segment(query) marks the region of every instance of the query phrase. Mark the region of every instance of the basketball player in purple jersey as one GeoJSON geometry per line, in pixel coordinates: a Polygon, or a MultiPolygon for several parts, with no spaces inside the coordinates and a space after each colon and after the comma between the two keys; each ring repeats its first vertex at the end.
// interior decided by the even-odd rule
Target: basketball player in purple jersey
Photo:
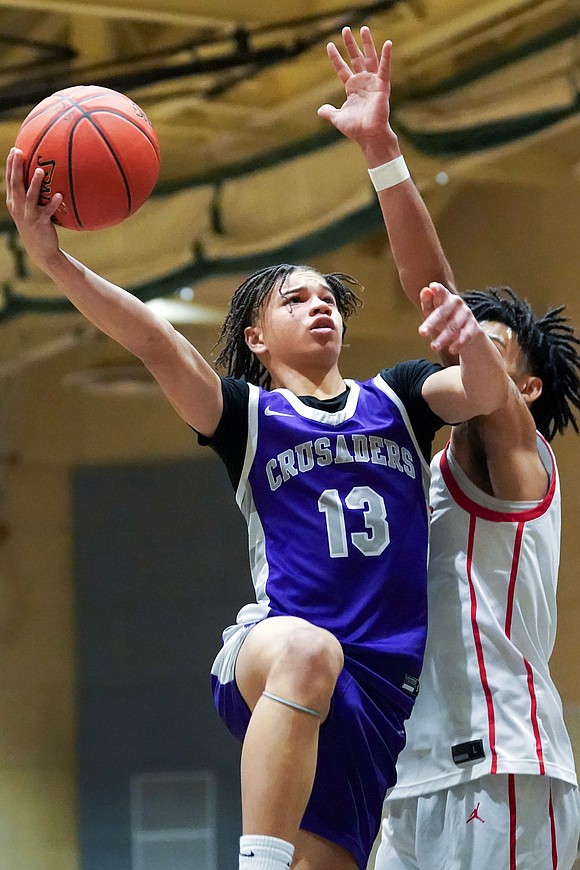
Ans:
{"type": "Polygon", "coordinates": [[[86,318],[142,360],[179,414],[223,458],[247,523],[255,601],[242,609],[211,669],[216,705],[231,731],[243,740],[241,870],[330,870],[364,869],[378,828],[385,791],[395,782],[395,761],[404,741],[404,725],[416,697],[426,632],[427,466],[433,433],[446,421],[455,423],[495,411],[508,400],[508,381],[500,356],[462,300],[436,281],[452,277],[423,203],[409,176],[389,122],[390,42],[378,56],[367,27],[362,29],[362,51],[347,28],[342,35],[351,66],[329,45],[329,57],[348,94],[342,108],[322,107],[320,113],[361,146],[385,212],[393,251],[407,292],[421,292],[424,320],[420,330],[436,350],[458,354],[461,365],[445,368],[425,360],[401,363],[364,382],[343,378],[338,366],[345,321],[358,305],[350,277],[340,273],[323,275],[306,266],[279,265],[259,271],[236,290],[223,330],[220,359],[230,377],[221,378],[182,335],[135,297],[102,278],[60,250],[51,217],[61,201],[57,193],[48,205],[38,206],[41,172],[24,191],[21,153],[13,149],[7,160],[7,204],[29,255],[86,318]]]}

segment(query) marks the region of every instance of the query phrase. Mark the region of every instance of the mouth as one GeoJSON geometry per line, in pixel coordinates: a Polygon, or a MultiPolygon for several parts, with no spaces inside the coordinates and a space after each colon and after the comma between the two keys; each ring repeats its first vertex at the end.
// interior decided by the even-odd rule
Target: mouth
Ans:
{"type": "Polygon", "coordinates": [[[320,316],[315,319],[310,328],[310,331],[318,333],[326,333],[335,330],[335,325],[331,317],[325,316],[320,316]]]}

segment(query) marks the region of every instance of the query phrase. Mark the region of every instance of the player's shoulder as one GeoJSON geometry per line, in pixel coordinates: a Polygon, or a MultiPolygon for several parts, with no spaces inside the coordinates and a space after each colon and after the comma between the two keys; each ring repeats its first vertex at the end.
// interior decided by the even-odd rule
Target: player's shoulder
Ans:
{"type": "Polygon", "coordinates": [[[229,376],[223,376],[220,378],[221,382],[222,393],[225,400],[247,404],[250,388],[248,383],[242,379],[229,376]]]}
{"type": "Polygon", "coordinates": [[[397,392],[420,389],[425,380],[431,375],[443,369],[442,365],[426,359],[413,359],[399,362],[391,366],[383,368],[379,373],[380,377],[397,392]]]}

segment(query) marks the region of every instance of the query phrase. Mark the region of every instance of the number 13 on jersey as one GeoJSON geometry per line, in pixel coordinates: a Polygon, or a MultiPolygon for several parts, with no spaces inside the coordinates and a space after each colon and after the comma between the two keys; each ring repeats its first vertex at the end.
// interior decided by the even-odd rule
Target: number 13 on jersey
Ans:
{"type": "Polygon", "coordinates": [[[350,543],[365,556],[379,556],[389,544],[390,540],[386,506],[383,497],[368,486],[357,486],[352,488],[342,503],[338,490],[334,489],[324,490],[318,500],[318,510],[325,515],[329,552],[331,558],[344,558],[348,556],[349,542],[347,535],[345,519],[345,510],[362,511],[362,517],[366,531],[359,531],[350,533],[350,543]]]}

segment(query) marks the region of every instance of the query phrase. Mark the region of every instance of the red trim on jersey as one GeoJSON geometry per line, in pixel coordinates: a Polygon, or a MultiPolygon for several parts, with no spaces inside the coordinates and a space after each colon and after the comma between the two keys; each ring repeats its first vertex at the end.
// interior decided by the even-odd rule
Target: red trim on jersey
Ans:
{"type": "Polygon", "coordinates": [[[536,744],[536,754],[538,759],[540,775],[545,775],[545,768],[543,756],[543,751],[539,726],[537,715],[537,701],[533,677],[533,671],[529,662],[524,657],[524,663],[526,668],[528,687],[530,695],[531,707],[530,715],[536,744]]]}
{"type": "Polygon", "coordinates": [[[509,870],[517,870],[516,857],[516,829],[517,823],[515,778],[513,774],[508,774],[508,795],[509,817],[509,870]]]}
{"type": "Polygon", "coordinates": [[[494,522],[524,522],[532,520],[544,514],[552,502],[556,488],[556,482],[555,461],[551,450],[543,437],[538,433],[539,437],[546,443],[552,463],[552,470],[549,487],[545,497],[536,505],[526,510],[507,512],[497,511],[483,506],[472,500],[463,492],[454,478],[448,463],[447,454],[450,445],[447,444],[441,455],[440,464],[443,479],[451,495],[457,504],[467,512],[480,518],[494,522]]]}
{"type": "Polygon", "coordinates": [[[517,527],[514,545],[508,592],[506,611],[506,616],[504,629],[506,635],[509,639],[511,635],[511,630],[515,592],[515,588],[519,564],[519,560],[522,540],[525,524],[521,521],[517,527]]]}
{"type": "Polygon", "coordinates": [[[486,701],[488,720],[489,742],[492,759],[490,773],[494,775],[497,771],[497,752],[495,744],[495,716],[492,696],[488,681],[479,627],[477,621],[477,600],[474,583],[472,578],[473,548],[475,536],[475,530],[477,519],[474,515],[470,519],[466,569],[469,586],[471,605],[471,621],[481,683],[486,701]]]}
{"type": "Polygon", "coordinates": [[[554,811],[553,805],[551,785],[550,785],[549,808],[551,838],[552,850],[552,870],[557,870],[558,862],[558,858],[556,834],[554,811]]]}
{"type": "MultiPolygon", "coordinates": [[[[451,496],[459,506],[469,514],[470,519],[467,558],[467,571],[471,604],[471,620],[480,674],[480,678],[486,701],[488,717],[490,748],[492,754],[490,773],[497,773],[497,751],[495,745],[495,723],[493,701],[487,678],[479,628],[477,622],[477,598],[472,576],[473,551],[477,518],[489,521],[517,523],[508,589],[504,630],[508,639],[511,635],[515,590],[525,523],[542,515],[549,507],[554,497],[556,486],[556,474],[553,453],[549,450],[553,465],[549,489],[544,499],[536,506],[528,510],[509,512],[495,511],[484,507],[471,500],[461,489],[450,469],[447,456],[449,443],[441,454],[440,465],[443,478],[451,496]]],[[[537,713],[537,700],[532,667],[524,657],[530,701],[530,717],[535,743],[540,775],[546,775],[541,736],[537,713]]]]}

